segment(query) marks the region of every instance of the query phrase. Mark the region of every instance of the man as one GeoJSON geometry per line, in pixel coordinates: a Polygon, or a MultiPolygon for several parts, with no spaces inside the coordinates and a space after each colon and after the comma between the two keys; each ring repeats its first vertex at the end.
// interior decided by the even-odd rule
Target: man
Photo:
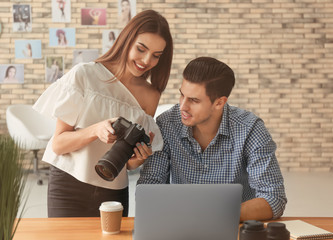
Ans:
{"type": "Polygon", "coordinates": [[[191,61],[183,71],[183,80],[180,90],[180,103],[162,114],[156,119],[163,135],[164,145],[162,151],[156,152],[146,160],[137,184],[147,183],[152,184],[170,183],[181,184],[205,184],[212,183],[216,184],[239,183],[243,185],[243,191],[240,221],[252,220],[262,220],[281,217],[287,201],[283,183],[283,178],[275,154],[276,146],[262,120],[250,112],[229,105],[227,101],[235,82],[234,74],[231,68],[225,64],[213,58],[201,57],[191,61]]]}

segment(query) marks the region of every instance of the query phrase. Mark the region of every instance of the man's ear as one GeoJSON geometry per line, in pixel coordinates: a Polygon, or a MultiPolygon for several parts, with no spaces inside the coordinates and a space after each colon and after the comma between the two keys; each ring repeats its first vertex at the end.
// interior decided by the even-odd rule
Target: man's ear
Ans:
{"type": "Polygon", "coordinates": [[[214,103],[216,109],[221,110],[219,109],[223,109],[224,106],[227,101],[228,98],[224,96],[221,97],[216,99],[214,103]]]}

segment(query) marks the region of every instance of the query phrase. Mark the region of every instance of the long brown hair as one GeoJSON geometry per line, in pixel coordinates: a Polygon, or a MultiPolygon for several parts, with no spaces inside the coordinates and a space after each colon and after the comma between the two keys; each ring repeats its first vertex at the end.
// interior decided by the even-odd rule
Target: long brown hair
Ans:
{"type": "Polygon", "coordinates": [[[151,78],[150,79],[152,86],[162,93],[166,87],[170,74],[173,52],[173,42],[168,23],[164,17],[154,10],[147,10],[141,12],[131,19],[119,35],[110,50],[96,60],[98,63],[109,62],[120,65],[119,72],[115,73],[115,76],[120,77],[124,74],[128,55],[131,47],[139,34],[146,33],[152,33],[157,34],[163,38],[166,42],[165,48],[156,66],[149,71],[146,72],[141,76],[145,79],[151,78]]]}

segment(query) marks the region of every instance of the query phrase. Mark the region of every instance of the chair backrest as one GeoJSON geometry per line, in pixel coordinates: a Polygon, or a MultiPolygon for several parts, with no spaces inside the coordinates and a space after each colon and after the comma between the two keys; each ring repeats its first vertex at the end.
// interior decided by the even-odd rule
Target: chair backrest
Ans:
{"type": "Polygon", "coordinates": [[[7,108],[6,115],[6,120],[9,133],[14,140],[19,144],[21,148],[30,149],[42,149],[46,147],[47,143],[54,133],[55,129],[56,120],[54,119],[48,118],[42,115],[33,109],[32,105],[18,104],[16,105],[12,105],[7,108]]]}
{"type": "Polygon", "coordinates": [[[160,104],[162,105],[158,105],[158,106],[155,113],[154,117],[155,121],[156,119],[160,114],[174,106],[176,104],[160,104]]]}

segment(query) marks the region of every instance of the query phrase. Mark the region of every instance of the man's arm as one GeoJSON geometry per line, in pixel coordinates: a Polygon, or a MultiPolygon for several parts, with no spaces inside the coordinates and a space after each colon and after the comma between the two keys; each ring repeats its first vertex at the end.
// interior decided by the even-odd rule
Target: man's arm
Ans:
{"type": "Polygon", "coordinates": [[[265,126],[262,120],[257,120],[251,132],[248,136],[245,150],[247,157],[247,168],[249,183],[252,189],[255,189],[256,193],[256,198],[252,199],[247,202],[244,202],[244,206],[242,206],[241,216],[245,219],[252,219],[261,220],[280,217],[283,213],[287,201],[283,181],[283,177],[277,160],[275,155],[276,145],[265,126]]]}
{"type": "Polygon", "coordinates": [[[137,182],[137,184],[157,184],[170,183],[170,163],[168,149],[168,145],[167,141],[164,140],[164,145],[162,150],[160,151],[154,152],[154,154],[146,159],[140,172],[140,176],[137,182]]]}
{"type": "Polygon", "coordinates": [[[266,220],[271,219],[273,218],[273,214],[271,206],[268,203],[264,198],[255,198],[250,200],[249,200],[241,204],[240,221],[242,222],[248,220],[266,220]]]}

